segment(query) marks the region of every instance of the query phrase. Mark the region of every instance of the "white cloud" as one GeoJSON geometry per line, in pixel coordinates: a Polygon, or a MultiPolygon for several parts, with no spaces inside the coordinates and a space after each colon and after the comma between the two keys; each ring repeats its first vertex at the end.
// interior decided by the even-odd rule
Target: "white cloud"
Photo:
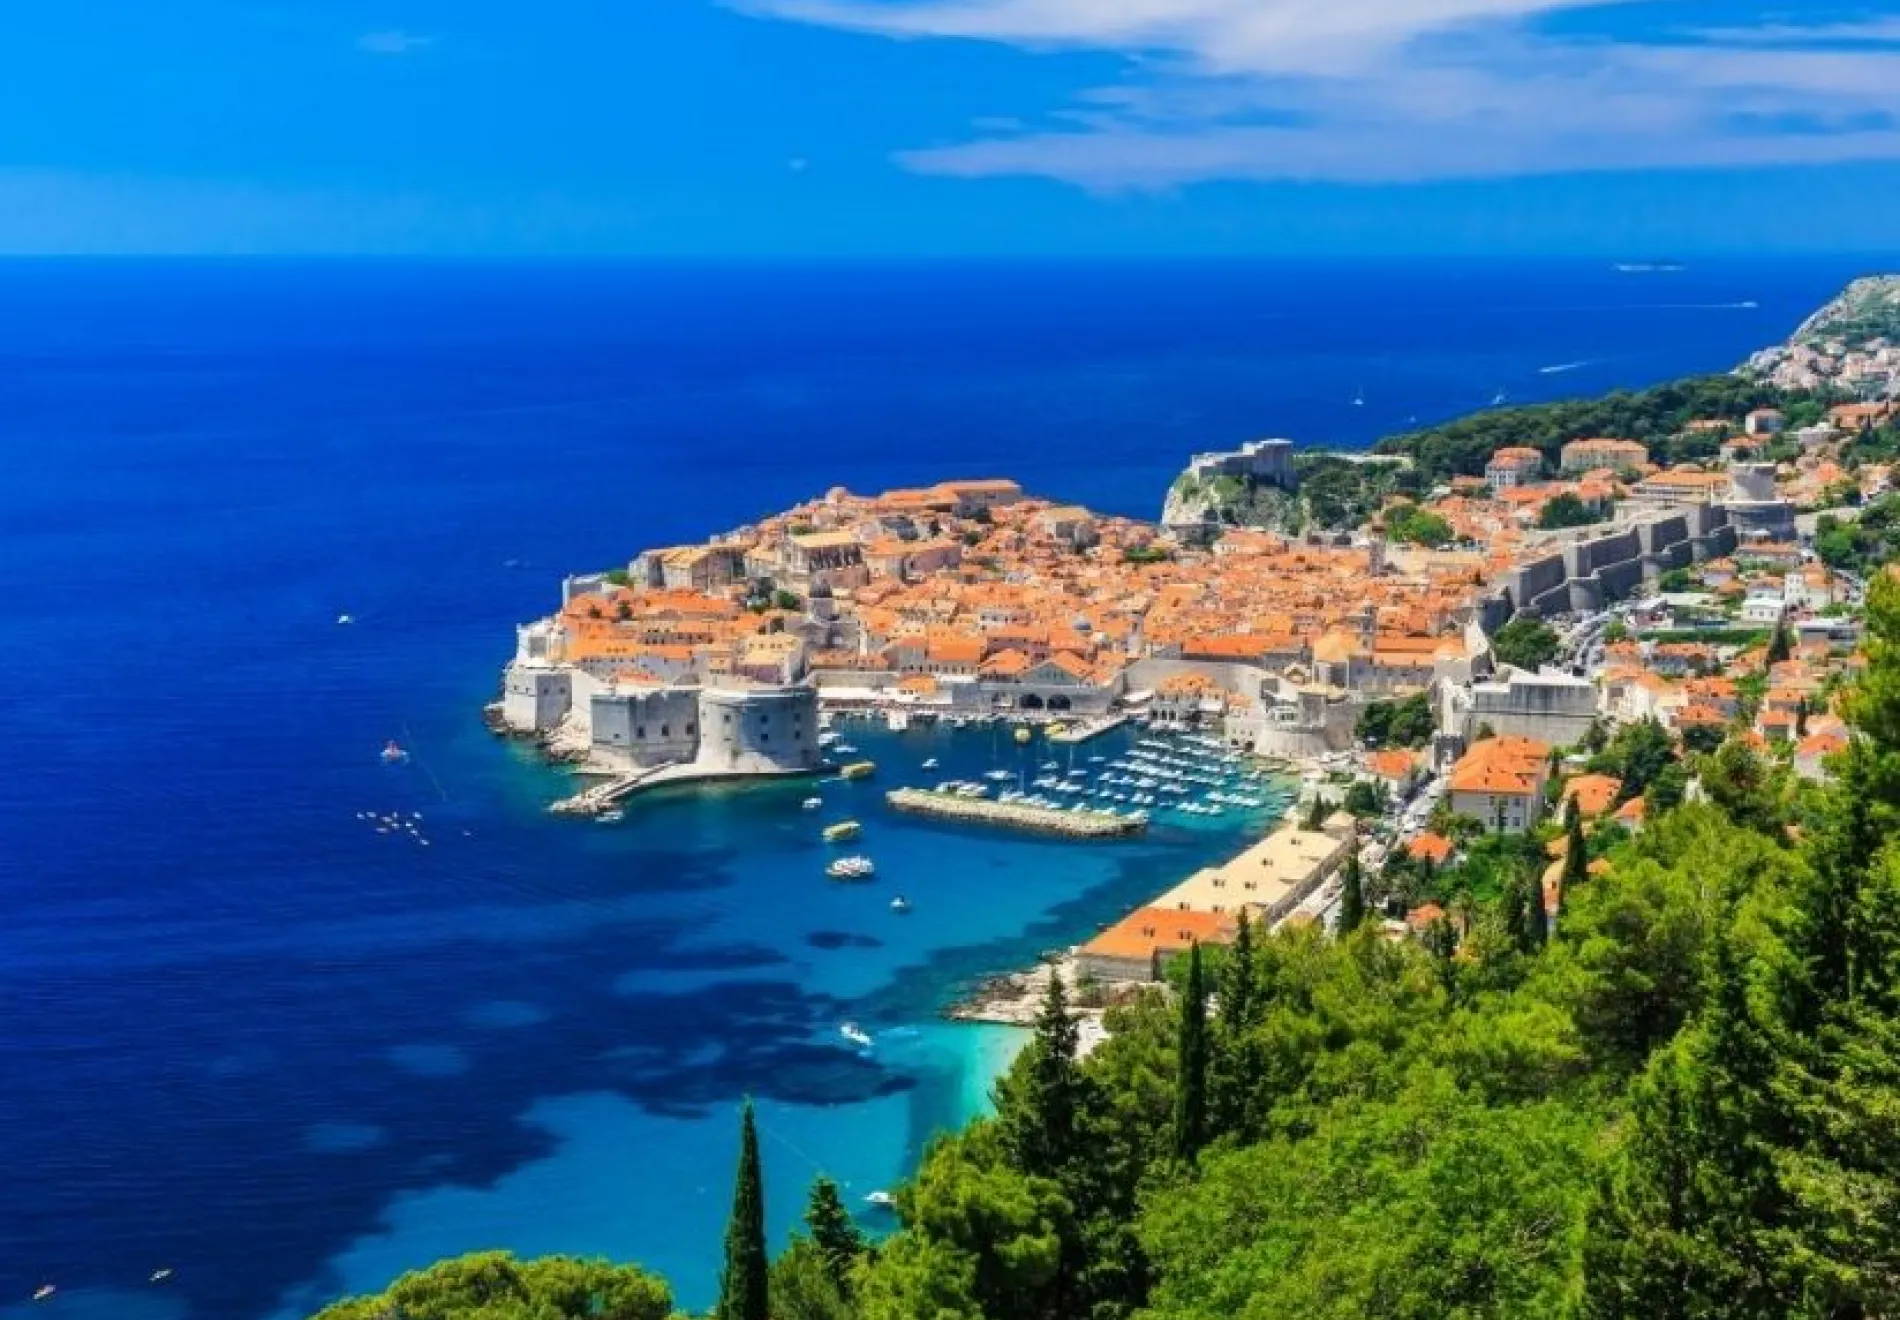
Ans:
{"type": "MultiPolygon", "coordinates": [[[[1368,183],[1597,170],[1759,166],[1900,158],[1900,21],[1879,17],[1806,26],[1761,23],[1693,33],[1654,28],[1652,0],[743,0],[754,13],[913,40],[946,37],[991,41],[1031,50],[1086,49],[1128,55],[1124,81],[1082,91],[1035,127],[1003,128],[1004,116],[976,120],[975,140],[908,150],[898,160],[918,172],[965,176],[1038,174],[1097,189],[1169,187],[1206,179],[1271,179],[1368,183]]],[[[973,104],[973,116],[1004,108],[973,104]]]]}
{"type": "Polygon", "coordinates": [[[359,50],[372,54],[387,56],[397,56],[409,54],[436,44],[434,37],[413,34],[400,30],[383,30],[364,34],[358,38],[356,44],[359,50]]]}

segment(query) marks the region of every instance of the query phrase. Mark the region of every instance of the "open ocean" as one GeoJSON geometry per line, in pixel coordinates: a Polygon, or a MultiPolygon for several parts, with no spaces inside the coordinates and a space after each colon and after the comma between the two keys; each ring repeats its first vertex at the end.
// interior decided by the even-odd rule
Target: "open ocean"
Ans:
{"type": "Polygon", "coordinates": [[[446,1254],[482,1247],[609,1254],[666,1272],[687,1304],[709,1302],[731,1179],[738,1098],[758,1097],[774,1227],[788,1229],[818,1167],[862,1193],[897,1181],[930,1134],[976,1113],[1013,1033],[936,1022],[954,987],[1075,940],[1242,839],[1232,818],[1127,844],[1076,846],[924,825],[887,815],[877,794],[938,754],[947,777],[991,764],[988,733],[853,737],[884,769],[878,784],[826,788],[864,819],[875,884],[829,885],[801,786],[655,798],[614,829],[547,818],[563,780],[480,727],[517,624],[554,606],[562,572],[602,568],[846,484],[860,491],[958,476],[1012,475],[1036,492],[1149,518],[1188,453],[1267,435],[1346,446],[1508,397],[1526,402],[1724,368],[1785,334],[1864,262],[1700,263],[1678,274],[1616,275],[1600,264],[703,266],[71,261],[0,263],[0,784],[0,1316],[276,1320],[446,1254]],[[429,848],[359,821],[363,810],[423,812],[429,848]],[[866,1058],[837,1035],[848,1018],[880,1035],[866,1058]],[[378,764],[389,737],[417,753],[406,767],[378,764]]]}

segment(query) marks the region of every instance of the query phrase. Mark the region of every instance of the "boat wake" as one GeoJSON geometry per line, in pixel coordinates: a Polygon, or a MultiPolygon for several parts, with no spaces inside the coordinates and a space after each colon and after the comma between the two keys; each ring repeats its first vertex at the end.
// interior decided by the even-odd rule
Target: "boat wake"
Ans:
{"type": "Polygon", "coordinates": [[[1580,360],[1572,362],[1550,365],[1539,368],[1539,374],[1546,375],[1552,375],[1568,373],[1594,364],[1592,360],[1580,360]]]}

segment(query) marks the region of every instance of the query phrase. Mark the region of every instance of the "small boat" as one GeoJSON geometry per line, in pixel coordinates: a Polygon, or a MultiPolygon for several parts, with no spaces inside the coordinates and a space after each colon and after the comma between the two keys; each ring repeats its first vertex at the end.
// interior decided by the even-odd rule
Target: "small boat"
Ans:
{"type": "Polygon", "coordinates": [[[842,742],[836,742],[831,749],[841,755],[850,755],[855,754],[858,750],[854,745],[842,742]]]}
{"type": "Polygon", "coordinates": [[[826,867],[826,875],[831,879],[845,881],[859,881],[871,879],[875,873],[875,866],[869,858],[861,856],[852,856],[835,860],[826,867]]]}
{"type": "Polygon", "coordinates": [[[389,740],[381,751],[380,758],[385,764],[399,763],[407,760],[409,755],[395,740],[389,740]]]}
{"type": "Polygon", "coordinates": [[[893,709],[886,712],[886,722],[887,728],[894,732],[901,732],[907,730],[909,726],[909,713],[900,709],[893,709]]]}
{"type": "Polygon", "coordinates": [[[599,814],[596,818],[597,823],[604,824],[614,824],[623,820],[625,814],[623,810],[617,809],[611,809],[599,814]]]}
{"type": "Polygon", "coordinates": [[[57,1290],[56,1286],[51,1284],[41,1285],[34,1293],[32,1299],[36,1302],[47,1300],[53,1296],[57,1290]]]}
{"type": "Polygon", "coordinates": [[[852,820],[841,822],[825,827],[823,835],[824,840],[829,843],[845,842],[857,838],[862,832],[862,823],[852,820]]]}
{"type": "Polygon", "coordinates": [[[933,770],[939,767],[939,763],[938,759],[933,757],[925,760],[922,764],[921,768],[925,770],[933,770]]]}
{"type": "MultiPolygon", "coordinates": [[[[843,766],[840,771],[841,777],[848,780],[858,780],[868,778],[875,772],[875,762],[864,760],[850,763],[843,766]]],[[[842,751],[847,750],[841,746],[838,750],[842,751]]]]}
{"type": "Polygon", "coordinates": [[[348,613],[343,613],[338,615],[336,622],[339,626],[348,626],[354,623],[354,619],[352,615],[348,613]]]}
{"type": "Polygon", "coordinates": [[[1025,727],[1020,727],[1015,730],[1014,741],[1020,745],[1026,745],[1032,741],[1034,736],[1031,730],[1025,727]]]}
{"type": "Polygon", "coordinates": [[[149,1276],[149,1282],[154,1283],[159,1283],[168,1279],[172,1276],[173,1272],[172,1268],[167,1267],[156,1270],[149,1276]]]}
{"type": "Polygon", "coordinates": [[[873,1037],[854,1022],[845,1022],[839,1029],[840,1035],[860,1048],[869,1049],[874,1043],[873,1037]]]}
{"type": "Polygon", "coordinates": [[[808,811],[820,809],[823,805],[823,799],[816,796],[812,796],[803,800],[801,808],[808,811]]]}
{"type": "Polygon", "coordinates": [[[889,1210],[895,1208],[896,1202],[891,1193],[883,1190],[874,1190],[866,1195],[864,1199],[867,1204],[880,1209],[889,1210]]]}
{"type": "Polygon", "coordinates": [[[913,907],[904,896],[900,895],[893,898],[889,906],[892,912],[900,915],[909,913],[913,907]]]}

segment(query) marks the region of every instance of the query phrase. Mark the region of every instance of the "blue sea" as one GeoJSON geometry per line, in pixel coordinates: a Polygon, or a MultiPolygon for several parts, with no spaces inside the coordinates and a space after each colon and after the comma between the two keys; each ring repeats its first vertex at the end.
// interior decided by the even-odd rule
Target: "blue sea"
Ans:
{"type": "Polygon", "coordinates": [[[931,1135],[976,1114],[1016,1035],[938,1020],[958,986],[1078,939],[1263,826],[1229,818],[1121,844],[1078,846],[928,825],[885,813],[879,790],[1008,760],[987,732],[854,736],[882,768],[878,784],[827,786],[831,813],[858,815],[880,877],[866,887],[828,884],[802,786],[676,794],[640,803],[617,828],[550,819],[564,779],[480,726],[518,623],[553,608],[561,574],[623,563],[641,548],[700,536],[843,483],[860,491],[955,476],[1013,475],[1036,492],[1147,517],[1188,453],[1268,434],[1343,446],[1489,403],[1554,398],[1726,367],[1789,330],[1866,262],[1809,260],[1621,276],[1599,264],[699,266],[87,261],[0,263],[0,563],[0,1314],[154,1320],[277,1320],[446,1254],[484,1247],[604,1254],[661,1269],[695,1306],[711,1295],[743,1095],[760,1106],[773,1228],[786,1232],[819,1169],[861,1194],[896,1182],[931,1135]],[[417,832],[378,833],[362,813],[422,813],[417,832]],[[878,1037],[862,1055],[837,1033],[850,1019],[878,1037]],[[378,761],[391,737],[415,753],[405,766],[378,761]]]}

